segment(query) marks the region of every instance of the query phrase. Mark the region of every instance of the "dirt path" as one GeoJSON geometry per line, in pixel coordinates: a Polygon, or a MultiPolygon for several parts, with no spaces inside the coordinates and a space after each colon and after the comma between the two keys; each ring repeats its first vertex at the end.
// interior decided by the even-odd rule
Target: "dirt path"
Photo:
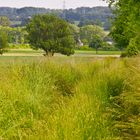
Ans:
{"type": "MultiPolygon", "coordinates": [[[[70,57],[102,57],[100,58],[109,57],[115,57],[119,58],[121,56],[119,55],[102,55],[88,54],[75,54],[70,57]]],[[[2,56],[41,56],[39,57],[43,56],[43,53],[7,53],[2,56]]],[[[55,54],[55,56],[64,57],[64,55],[59,54],[55,54]]]]}

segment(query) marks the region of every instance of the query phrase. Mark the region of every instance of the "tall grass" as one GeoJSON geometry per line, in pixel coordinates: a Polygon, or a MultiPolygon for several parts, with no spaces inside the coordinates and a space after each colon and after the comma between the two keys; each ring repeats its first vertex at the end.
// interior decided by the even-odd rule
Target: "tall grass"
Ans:
{"type": "Polygon", "coordinates": [[[96,62],[82,63],[65,63],[61,64],[50,61],[42,61],[27,63],[9,63],[6,65],[1,65],[0,70],[0,137],[4,139],[24,140],[28,139],[47,140],[108,140],[128,138],[129,135],[138,137],[140,129],[138,124],[139,120],[139,94],[139,80],[136,79],[140,76],[139,71],[139,62],[137,59],[131,60],[107,59],[105,60],[100,60],[96,62]],[[126,127],[125,120],[128,121],[129,128],[126,127]],[[132,119],[130,125],[128,120],[128,118],[132,119]],[[130,75],[134,75],[131,79],[130,75]],[[126,131],[124,134],[124,128],[126,131]]]}

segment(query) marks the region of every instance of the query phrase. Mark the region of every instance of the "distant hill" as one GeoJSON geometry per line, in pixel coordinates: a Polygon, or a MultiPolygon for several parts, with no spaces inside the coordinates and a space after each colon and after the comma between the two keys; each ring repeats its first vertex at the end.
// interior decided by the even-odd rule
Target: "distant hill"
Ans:
{"type": "Polygon", "coordinates": [[[80,8],[64,10],[64,11],[60,9],[61,10],[51,9],[40,8],[30,7],[26,7],[18,9],[19,8],[1,7],[0,8],[0,16],[8,16],[11,21],[13,26],[21,25],[19,26],[25,25],[32,16],[38,14],[52,13],[57,15],[63,18],[72,23],[74,22],[75,23],[80,25],[78,26],[81,26],[87,24],[96,24],[103,25],[104,28],[109,28],[110,24],[108,20],[109,18],[113,16],[112,12],[111,11],[108,7],[95,7],[91,8],[87,7],[80,7],[80,8]]]}

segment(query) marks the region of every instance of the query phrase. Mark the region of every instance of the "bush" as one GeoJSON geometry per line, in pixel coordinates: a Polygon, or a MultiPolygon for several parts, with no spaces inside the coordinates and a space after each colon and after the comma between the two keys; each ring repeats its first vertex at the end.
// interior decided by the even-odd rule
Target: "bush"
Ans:
{"type": "Polygon", "coordinates": [[[128,46],[127,51],[127,56],[129,57],[138,55],[139,51],[137,47],[135,46],[130,46],[132,45],[128,46]]]}
{"type": "Polygon", "coordinates": [[[121,58],[126,57],[128,56],[127,52],[122,52],[120,57],[123,57],[121,58]]]}
{"type": "Polygon", "coordinates": [[[9,48],[14,49],[28,49],[32,47],[28,44],[11,44],[10,43],[9,48]]]}
{"type": "Polygon", "coordinates": [[[121,51],[119,49],[113,46],[107,46],[109,47],[105,47],[101,48],[101,50],[106,51],[121,51]]]}
{"type": "Polygon", "coordinates": [[[138,50],[140,43],[138,43],[136,38],[132,38],[134,39],[131,39],[126,51],[127,51],[127,55],[128,57],[135,56],[139,54],[139,48],[138,50]]]}
{"type": "Polygon", "coordinates": [[[85,45],[83,46],[75,48],[78,50],[93,50],[93,48],[88,47],[90,46],[85,45]]]}
{"type": "Polygon", "coordinates": [[[113,77],[109,77],[107,83],[107,92],[109,96],[109,97],[113,97],[118,96],[121,94],[122,94],[124,87],[124,79],[121,77],[117,77],[111,76],[113,77]]]}

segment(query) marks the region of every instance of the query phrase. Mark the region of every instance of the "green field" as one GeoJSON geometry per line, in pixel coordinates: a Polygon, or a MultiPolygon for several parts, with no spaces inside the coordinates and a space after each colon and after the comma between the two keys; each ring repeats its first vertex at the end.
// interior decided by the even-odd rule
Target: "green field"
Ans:
{"type": "MultiPolygon", "coordinates": [[[[42,55],[43,51],[42,50],[38,50],[26,49],[11,49],[9,50],[8,50],[7,54],[12,54],[10,53],[14,54],[12,53],[18,54],[16,53],[22,54],[26,54],[24,53],[28,54],[32,54],[30,55],[35,54],[42,55]]],[[[96,51],[91,51],[93,50],[87,51],[75,50],[75,55],[96,55],[96,51]]],[[[98,55],[119,55],[122,53],[119,51],[100,51],[99,50],[98,55]]]]}
{"type": "Polygon", "coordinates": [[[0,131],[0,139],[19,140],[107,140],[140,139],[140,121],[139,117],[140,107],[139,89],[140,85],[140,63],[139,58],[124,59],[116,58],[105,58],[83,57],[64,57],[56,56],[52,58],[36,57],[28,56],[30,57],[2,56],[0,59],[0,131]]]}

